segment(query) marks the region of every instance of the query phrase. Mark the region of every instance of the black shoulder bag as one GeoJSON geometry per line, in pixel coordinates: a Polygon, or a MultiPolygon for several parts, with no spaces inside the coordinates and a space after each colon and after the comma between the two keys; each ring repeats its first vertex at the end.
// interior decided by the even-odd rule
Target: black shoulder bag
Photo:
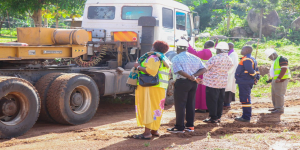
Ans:
{"type": "MultiPolygon", "coordinates": [[[[156,72],[158,73],[154,76],[148,75],[150,74],[143,74],[139,73],[139,85],[143,86],[144,87],[149,87],[154,86],[159,84],[159,78],[158,74],[160,73],[156,72]]],[[[159,69],[161,66],[160,64],[160,66],[159,69]]]]}

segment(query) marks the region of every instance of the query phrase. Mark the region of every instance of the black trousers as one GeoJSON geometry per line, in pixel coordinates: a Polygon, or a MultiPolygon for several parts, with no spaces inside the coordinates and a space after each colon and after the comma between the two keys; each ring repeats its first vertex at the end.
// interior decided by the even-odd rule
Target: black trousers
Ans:
{"type": "Polygon", "coordinates": [[[207,107],[209,111],[209,117],[214,120],[219,119],[221,118],[223,109],[225,94],[225,88],[221,89],[214,88],[208,87],[206,87],[206,101],[207,107]]]}
{"type": "Polygon", "coordinates": [[[179,130],[184,130],[186,125],[187,128],[188,127],[194,127],[195,106],[195,95],[197,88],[197,83],[193,81],[186,79],[177,79],[174,86],[174,101],[176,116],[176,121],[175,128],[179,130]],[[185,126],[184,124],[184,117],[185,117],[187,122],[185,126]],[[185,115],[186,113],[186,117],[185,115]]]}

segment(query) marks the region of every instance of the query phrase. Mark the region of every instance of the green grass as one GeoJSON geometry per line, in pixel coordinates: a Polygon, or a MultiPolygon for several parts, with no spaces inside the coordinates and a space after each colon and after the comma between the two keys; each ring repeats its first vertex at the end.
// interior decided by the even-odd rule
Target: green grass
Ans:
{"type": "Polygon", "coordinates": [[[15,28],[7,29],[9,28],[2,28],[0,31],[0,35],[3,36],[17,36],[17,29],[15,28]]]}
{"type": "Polygon", "coordinates": [[[12,37],[0,36],[0,43],[4,43],[14,41],[18,40],[17,39],[16,37],[12,37]]]}

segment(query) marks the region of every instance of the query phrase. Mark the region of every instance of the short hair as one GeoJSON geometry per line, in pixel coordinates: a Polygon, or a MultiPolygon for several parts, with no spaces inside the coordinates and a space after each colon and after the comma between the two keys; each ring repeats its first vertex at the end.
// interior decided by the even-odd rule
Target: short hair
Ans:
{"type": "Polygon", "coordinates": [[[205,43],[208,47],[214,47],[215,44],[214,41],[210,40],[205,43]]]}
{"type": "Polygon", "coordinates": [[[155,51],[163,53],[166,53],[169,49],[169,45],[164,41],[160,41],[158,40],[154,42],[153,46],[155,50],[155,51]]]}

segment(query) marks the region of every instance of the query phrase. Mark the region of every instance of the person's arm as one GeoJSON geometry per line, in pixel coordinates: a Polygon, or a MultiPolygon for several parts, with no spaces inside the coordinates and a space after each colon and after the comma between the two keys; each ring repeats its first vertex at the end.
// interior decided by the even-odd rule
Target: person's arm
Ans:
{"type": "Polygon", "coordinates": [[[140,71],[144,72],[144,73],[148,74],[146,70],[147,69],[143,67],[142,68],[140,64],[136,62],[134,65],[134,67],[140,71]]]}
{"type": "Polygon", "coordinates": [[[217,45],[219,40],[217,37],[216,40],[215,46],[214,49],[217,45]]]}
{"type": "Polygon", "coordinates": [[[288,59],[284,57],[281,57],[279,60],[279,64],[281,68],[281,71],[278,77],[275,82],[281,82],[282,77],[284,76],[287,71],[288,67],[288,59]]]}
{"type": "Polygon", "coordinates": [[[182,76],[190,80],[195,81],[195,77],[192,76],[181,70],[182,71],[178,71],[177,73],[182,76]]]}
{"type": "Polygon", "coordinates": [[[196,77],[197,76],[203,75],[207,70],[205,69],[207,68],[201,68],[203,69],[199,69],[195,74],[192,75],[196,77]]]}
{"type": "Polygon", "coordinates": [[[253,64],[252,61],[248,60],[245,60],[243,63],[245,69],[249,74],[254,76],[256,72],[253,68],[253,64]]]}
{"type": "Polygon", "coordinates": [[[146,70],[146,68],[139,66],[137,69],[140,71],[145,72],[143,73],[149,74],[146,70]]]}
{"type": "Polygon", "coordinates": [[[204,51],[203,50],[201,51],[197,51],[189,45],[188,52],[200,58],[200,59],[204,59],[204,51]]]}

